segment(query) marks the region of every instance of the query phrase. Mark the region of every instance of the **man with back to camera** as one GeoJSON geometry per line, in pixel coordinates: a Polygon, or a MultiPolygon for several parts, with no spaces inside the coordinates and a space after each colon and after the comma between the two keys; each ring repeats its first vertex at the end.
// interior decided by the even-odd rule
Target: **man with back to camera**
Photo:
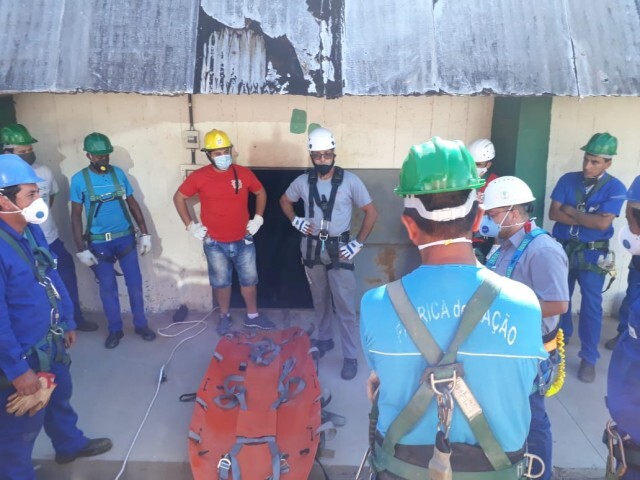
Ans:
{"type": "Polygon", "coordinates": [[[318,349],[320,358],[334,347],[332,323],[335,315],[340,331],[343,359],[341,377],[346,380],[352,380],[357,374],[357,332],[355,302],[356,288],[353,259],[362,248],[376,221],[377,212],[365,185],[355,174],[335,165],[335,153],[336,143],[332,133],[324,128],[316,128],[308,134],[308,148],[313,168],[296,178],[280,198],[280,205],[285,215],[296,229],[302,233],[301,247],[302,257],[312,296],[319,338],[314,343],[318,349]],[[350,233],[353,203],[365,214],[358,234],[353,240],[350,233]],[[304,200],[305,218],[297,217],[292,205],[300,199],[304,200]]]}
{"type": "Polygon", "coordinates": [[[462,143],[435,138],[423,144],[412,146],[402,166],[397,194],[404,197],[404,211],[401,218],[410,240],[419,249],[422,265],[399,280],[366,292],[361,303],[361,337],[364,353],[372,372],[368,382],[369,397],[375,401],[371,419],[372,463],[378,480],[442,478],[456,478],[456,472],[464,472],[478,479],[521,478],[528,460],[525,444],[530,423],[529,398],[540,361],[547,358],[541,339],[541,314],[539,302],[528,286],[497,275],[477,263],[470,238],[482,215],[475,192],[485,183],[478,176],[472,157],[462,143]]]}
{"type": "MultiPolygon", "coordinates": [[[[581,148],[584,152],[582,171],[566,173],[560,178],[551,195],[552,200],[549,212],[549,219],[556,221],[551,234],[563,245],[569,261],[569,294],[571,298],[577,280],[581,290],[581,301],[579,317],[579,334],[581,345],[578,379],[589,384],[595,380],[595,365],[600,356],[598,350],[602,324],[602,298],[605,276],[615,268],[612,253],[609,249],[609,240],[613,235],[613,219],[619,215],[626,190],[621,181],[606,172],[612,163],[612,158],[617,152],[617,139],[608,133],[597,133],[581,148]]],[[[560,325],[568,342],[573,332],[571,301],[567,312],[562,315],[560,325]]]]}

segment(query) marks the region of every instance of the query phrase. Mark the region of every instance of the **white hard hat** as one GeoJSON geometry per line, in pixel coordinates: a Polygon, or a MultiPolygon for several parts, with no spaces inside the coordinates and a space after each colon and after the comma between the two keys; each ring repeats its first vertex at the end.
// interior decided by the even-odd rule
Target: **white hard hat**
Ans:
{"type": "Polygon", "coordinates": [[[495,179],[489,183],[484,192],[484,203],[482,207],[485,211],[500,207],[526,204],[534,201],[535,199],[529,186],[522,180],[513,176],[503,176],[495,179]]]}
{"type": "Polygon", "coordinates": [[[475,162],[478,163],[486,162],[492,160],[495,156],[495,148],[492,142],[488,139],[478,139],[471,143],[468,148],[469,151],[473,157],[475,162]]]}
{"type": "Polygon", "coordinates": [[[317,151],[322,151],[332,149],[336,147],[336,143],[332,133],[327,129],[320,127],[315,129],[309,133],[308,142],[308,147],[310,152],[317,151]]]}

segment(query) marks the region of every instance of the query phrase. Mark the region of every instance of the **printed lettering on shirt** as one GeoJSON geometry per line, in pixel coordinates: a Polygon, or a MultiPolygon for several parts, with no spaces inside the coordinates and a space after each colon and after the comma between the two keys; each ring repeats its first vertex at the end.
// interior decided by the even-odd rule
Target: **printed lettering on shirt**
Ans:
{"type": "Polygon", "coordinates": [[[237,180],[233,179],[231,181],[231,185],[234,190],[237,188],[237,190],[239,190],[243,188],[242,180],[240,179],[237,180]]]}

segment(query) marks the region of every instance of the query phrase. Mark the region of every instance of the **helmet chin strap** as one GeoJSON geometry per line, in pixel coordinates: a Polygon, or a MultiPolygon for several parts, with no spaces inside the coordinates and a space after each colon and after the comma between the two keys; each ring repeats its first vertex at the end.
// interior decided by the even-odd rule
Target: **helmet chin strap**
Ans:
{"type": "Polygon", "coordinates": [[[472,240],[465,237],[458,237],[458,238],[443,240],[428,243],[424,244],[418,245],[419,250],[421,250],[435,246],[440,245],[448,246],[448,245],[456,243],[472,243],[472,240]]]}

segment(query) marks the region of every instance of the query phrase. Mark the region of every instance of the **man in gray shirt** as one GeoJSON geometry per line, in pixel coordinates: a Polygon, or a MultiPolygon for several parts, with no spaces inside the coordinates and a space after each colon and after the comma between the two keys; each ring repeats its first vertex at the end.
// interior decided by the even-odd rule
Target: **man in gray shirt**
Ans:
{"type": "Polygon", "coordinates": [[[332,320],[335,312],[340,329],[344,360],[341,375],[343,379],[350,380],[357,375],[357,352],[358,330],[356,323],[355,298],[356,285],[353,260],[373,228],[378,214],[363,182],[354,174],[335,166],[335,140],[329,129],[317,128],[309,133],[308,146],[313,168],[295,179],[280,199],[281,208],[294,227],[302,233],[301,252],[312,296],[319,334],[316,344],[320,357],[334,347],[332,336],[332,320]],[[355,238],[351,239],[350,232],[353,203],[364,212],[364,217],[361,227],[355,238]],[[305,218],[297,217],[292,205],[300,199],[304,200],[305,218]]]}
{"type": "MultiPolygon", "coordinates": [[[[534,196],[526,183],[517,177],[505,176],[496,179],[486,187],[483,207],[488,217],[484,224],[490,235],[498,237],[500,245],[487,260],[486,266],[499,274],[520,282],[530,287],[538,298],[542,309],[543,342],[552,359],[557,356],[555,340],[561,316],[568,308],[569,296],[567,280],[568,276],[568,261],[562,246],[530,218],[534,196]]],[[[546,467],[540,480],[550,480],[552,473],[552,440],[550,424],[545,408],[545,378],[538,378],[537,381],[541,388],[530,396],[530,404],[532,413],[530,430],[527,441],[529,452],[539,456],[543,460],[546,467]]],[[[551,364],[541,365],[541,376],[550,376],[551,364]]]]}

